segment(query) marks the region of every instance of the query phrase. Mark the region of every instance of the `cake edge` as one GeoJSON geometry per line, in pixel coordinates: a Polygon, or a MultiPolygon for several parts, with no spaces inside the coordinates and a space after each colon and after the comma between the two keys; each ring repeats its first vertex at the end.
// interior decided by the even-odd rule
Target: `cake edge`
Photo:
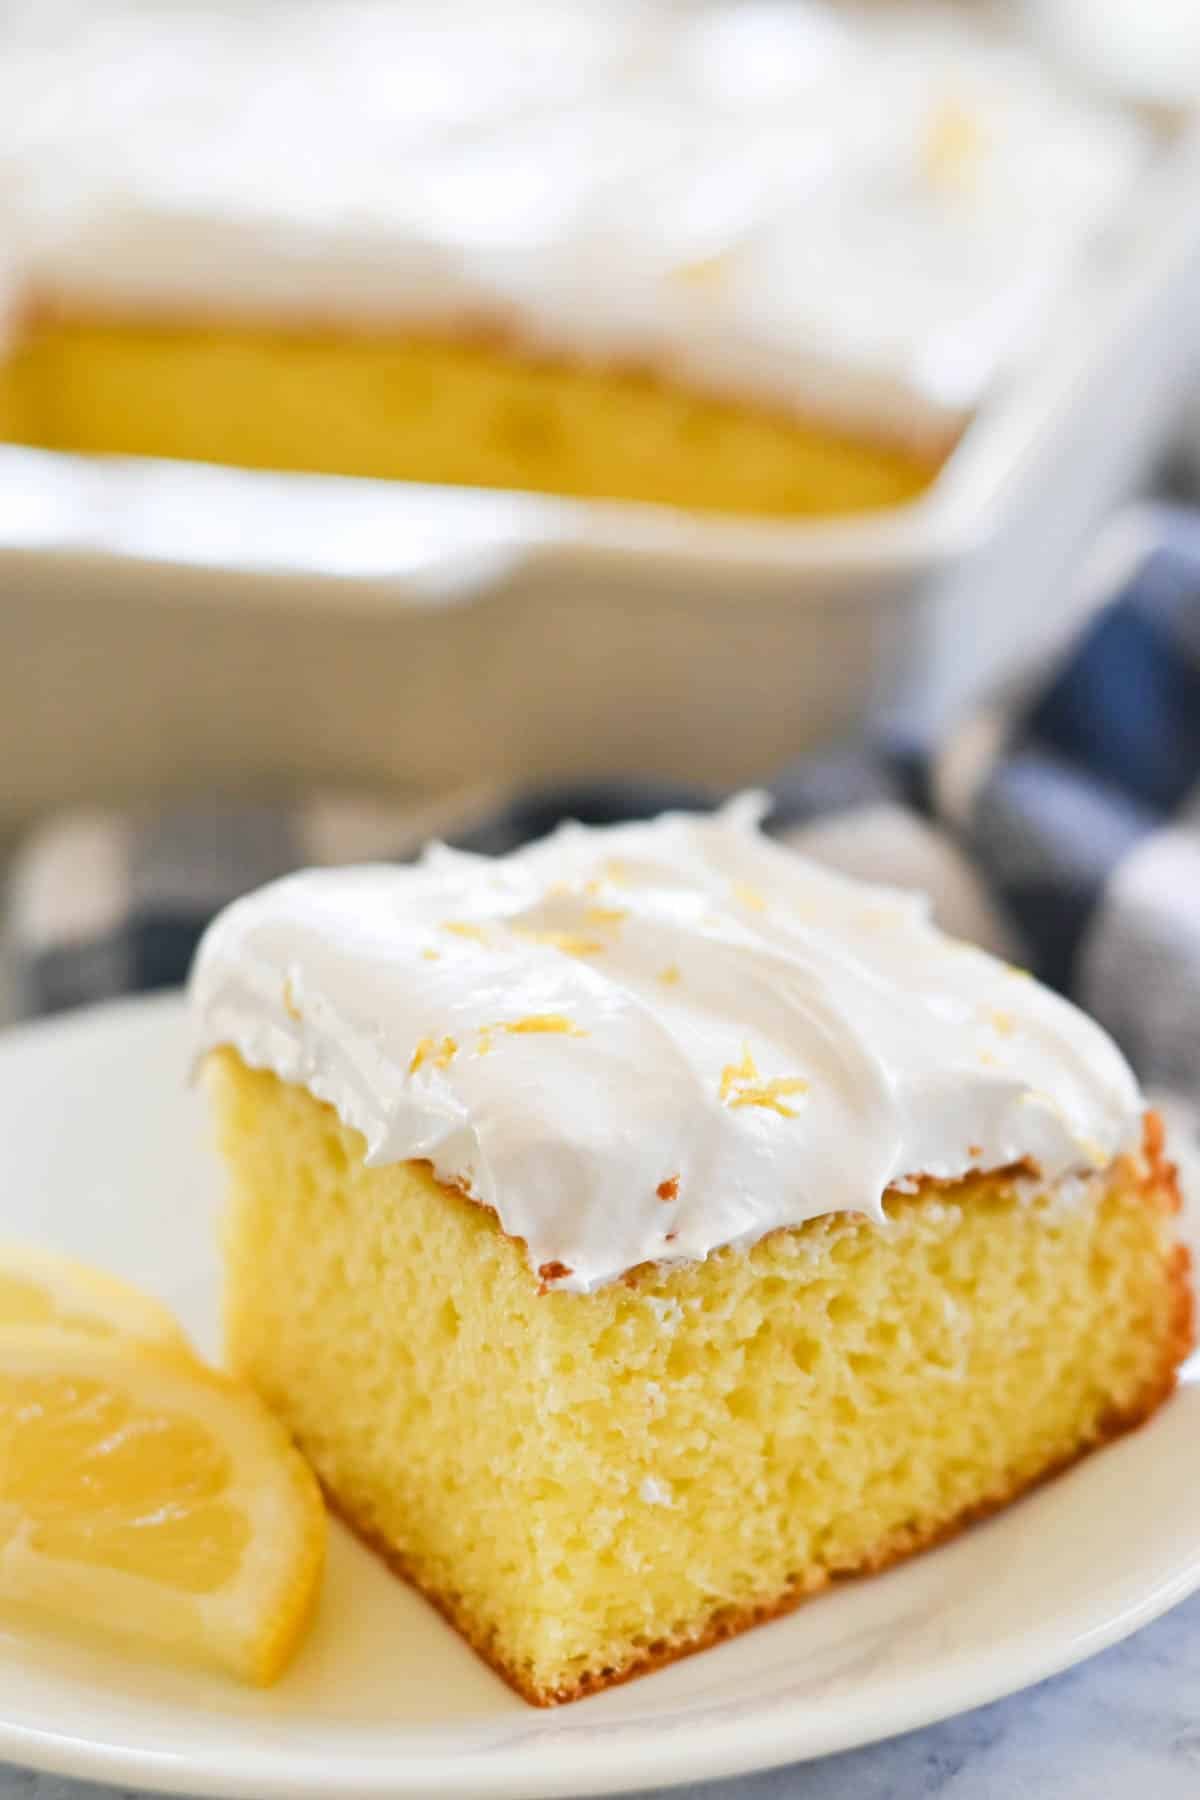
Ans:
{"type": "MultiPolygon", "coordinates": [[[[137,308],[70,288],[57,292],[33,283],[18,299],[6,353],[11,361],[42,333],[92,331],[191,339],[208,334],[250,338],[269,344],[316,342],[457,353],[488,358],[512,371],[567,376],[588,372],[616,385],[703,404],[831,444],[838,450],[879,461],[920,481],[913,499],[927,494],[957,449],[985,401],[942,416],[893,418],[878,407],[872,416],[805,400],[786,403],[745,381],[704,381],[678,375],[660,354],[624,351],[602,358],[584,356],[523,329],[500,311],[483,309],[410,312],[402,307],[352,317],[332,306],[318,304],[282,315],[242,306],[198,302],[193,309],[176,301],[144,302],[137,308]]],[[[794,516],[839,517],[836,512],[794,516]]]]}
{"type": "MultiPolygon", "coordinates": [[[[570,1703],[654,1672],[788,1614],[831,1587],[879,1573],[923,1551],[937,1547],[1037,1490],[1091,1455],[1147,1423],[1175,1391],[1179,1368],[1196,1345],[1196,1303],[1191,1281],[1192,1253],[1185,1243],[1175,1243],[1166,1269],[1171,1305],[1163,1362],[1158,1372],[1131,1406],[1103,1415],[1093,1439],[1054,1459],[1028,1479],[1016,1481],[926,1529],[904,1529],[888,1537],[850,1569],[823,1572],[805,1587],[746,1605],[717,1607],[699,1631],[646,1649],[612,1672],[587,1673],[569,1687],[535,1688],[492,1650],[486,1634],[441,1591],[423,1582],[404,1557],[357,1518],[325,1483],[321,1483],[329,1510],[395,1575],[424,1597],[474,1653],[524,1701],[542,1709],[570,1703]]],[[[1163,1126],[1157,1111],[1146,1110],[1142,1151],[1146,1167],[1139,1186],[1149,1202],[1176,1216],[1183,1208],[1176,1167],[1166,1155],[1163,1126]]]]}

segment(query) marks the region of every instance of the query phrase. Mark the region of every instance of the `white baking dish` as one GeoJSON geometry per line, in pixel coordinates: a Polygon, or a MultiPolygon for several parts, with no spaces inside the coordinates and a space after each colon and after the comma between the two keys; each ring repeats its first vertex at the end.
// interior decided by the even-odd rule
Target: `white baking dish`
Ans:
{"type": "Polygon", "coordinates": [[[45,804],[202,783],[297,775],[440,786],[477,777],[635,770],[735,782],[765,772],[811,743],[857,730],[880,709],[942,713],[1060,627],[1067,570],[1094,522],[1138,483],[1169,438],[1200,354],[1200,150],[1192,137],[1166,158],[1074,319],[1059,328],[1002,399],[984,408],[926,497],[892,513],[833,523],[744,523],[650,508],[140,461],[87,459],[0,447],[0,825],[12,826],[45,804]]]}

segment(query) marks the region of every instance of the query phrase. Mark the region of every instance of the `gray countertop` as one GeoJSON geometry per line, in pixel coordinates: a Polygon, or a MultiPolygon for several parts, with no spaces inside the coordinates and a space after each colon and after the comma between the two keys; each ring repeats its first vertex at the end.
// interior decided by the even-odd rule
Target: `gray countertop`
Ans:
{"type": "MultiPolygon", "coordinates": [[[[1198,1595],[1134,1637],[1073,1670],[1027,1692],[897,1740],[816,1762],[675,1793],[715,1800],[821,1800],[1044,1800],[1196,1800],[1200,1792],[1200,1599],[1198,1595]]],[[[73,1783],[0,1766],[0,1800],[118,1800],[127,1800],[126,1791],[73,1783]]]]}

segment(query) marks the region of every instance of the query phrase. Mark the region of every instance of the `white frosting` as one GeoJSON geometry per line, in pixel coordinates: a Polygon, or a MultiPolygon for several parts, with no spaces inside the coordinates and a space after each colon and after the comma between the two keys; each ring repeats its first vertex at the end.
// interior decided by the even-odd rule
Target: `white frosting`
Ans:
{"type": "Polygon", "coordinates": [[[218,13],[171,6],[146,24],[146,6],[25,0],[0,47],[0,182],[24,198],[29,276],[37,292],[78,304],[366,325],[497,323],[530,345],[589,359],[648,363],[691,384],[930,443],[943,441],[1032,341],[1143,168],[1151,140],[1130,118],[1081,97],[1035,55],[938,5],[840,9],[814,0],[746,0],[741,4],[478,4],[444,0],[435,8],[352,3],[250,6],[218,13]]]}
{"type": "Polygon", "coordinates": [[[227,908],[204,936],[191,982],[199,1048],[232,1045],[247,1062],[307,1088],[365,1136],[369,1164],[428,1158],[439,1175],[493,1208],[548,1284],[586,1291],[645,1261],[696,1258],[829,1212],[853,1208],[882,1220],[885,1190],[919,1174],[949,1179],[1030,1159],[1047,1180],[1102,1167],[1135,1139],[1142,1103],[1131,1071],[1109,1038],[1074,1007],[999,960],[940,934],[920,897],[839,877],[761,836],[759,800],[750,796],[709,817],[681,815],[600,830],[571,826],[502,860],[433,848],[418,866],[310,870],[272,884],[227,908]]]}

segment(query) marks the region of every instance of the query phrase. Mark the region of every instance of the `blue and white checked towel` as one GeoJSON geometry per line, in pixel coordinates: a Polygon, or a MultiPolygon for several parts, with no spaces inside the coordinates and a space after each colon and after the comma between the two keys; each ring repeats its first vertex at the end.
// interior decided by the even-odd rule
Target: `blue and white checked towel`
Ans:
{"type": "MultiPolygon", "coordinates": [[[[766,783],[776,802],[772,829],[812,854],[851,872],[928,890],[946,927],[1003,952],[1076,998],[1117,1036],[1147,1082],[1200,1099],[1200,515],[1158,508],[1141,515],[1104,602],[1064,651],[1016,690],[980,708],[935,747],[896,742],[803,760],[766,783]]],[[[570,816],[600,822],[712,802],[716,795],[637,781],[513,792],[479,788],[418,809],[323,793],[275,807],[207,804],[144,817],[93,813],[52,818],[18,853],[10,893],[8,933],[22,1011],[45,1012],[183,980],[197,937],[214,911],[237,894],[302,863],[409,857],[433,834],[487,853],[508,850],[570,816]]]]}

